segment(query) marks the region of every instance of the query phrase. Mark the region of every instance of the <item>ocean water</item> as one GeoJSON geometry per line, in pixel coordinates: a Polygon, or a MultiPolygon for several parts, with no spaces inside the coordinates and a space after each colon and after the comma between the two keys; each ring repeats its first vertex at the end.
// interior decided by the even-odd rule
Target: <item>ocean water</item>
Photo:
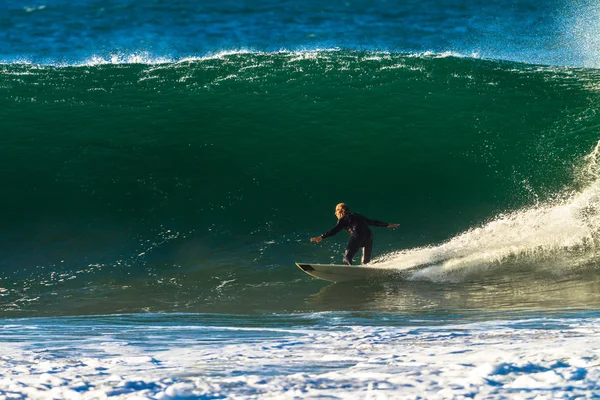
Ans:
{"type": "Polygon", "coordinates": [[[600,44],[598,10],[595,2],[473,1],[138,1],[0,1],[0,224],[0,398],[430,398],[590,398],[598,395],[600,315],[600,44]],[[340,263],[347,239],[343,232],[316,245],[307,241],[335,225],[334,206],[341,201],[368,217],[401,224],[397,230],[375,228],[374,267],[398,269],[424,264],[430,266],[401,280],[330,283],[308,277],[293,262],[340,263]]]}

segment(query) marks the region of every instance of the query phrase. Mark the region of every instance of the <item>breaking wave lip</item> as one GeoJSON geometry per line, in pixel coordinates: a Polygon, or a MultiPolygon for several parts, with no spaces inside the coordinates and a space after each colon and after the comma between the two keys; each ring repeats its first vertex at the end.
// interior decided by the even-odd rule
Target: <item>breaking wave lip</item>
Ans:
{"type": "MultiPolygon", "coordinates": [[[[334,47],[289,49],[282,48],[274,51],[264,51],[245,48],[222,50],[211,52],[201,55],[174,56],[162,55],[155,55],[148,52],[133,52],[129,53],[117,52],[111,52],[105,55],[95,54],[86,57],[79,61],[52,60],[34,61],[30,58],[25,56],[12,59],[0,59],[0,65],[30,65],[43,67],[47,66],[54,67],[84,67],[106,65],[124,65],[133,64],[152,65],[173,64],[218,59],[230,56],[249,54],[256,55],[323,56],[321,55],[343,52],[364,53],[377,57],[384,57],[394,55],[403,55],[410,58],[446,58],[450,57],[459,58],[484,59],[476,52],[465,54],[449,50],[440,52],[428,51],[413,52],[409,51],[395,51],[372,49],[358,49],[334,47]]],[[[499,59],[490,59],[488,60],[503,61],[499,59]]]]}
{"type": "Polygon", "coordinates": [[[545,203],[538,204],[508,213],[498,215],[482,225],[468,230],[439,245],[429,246],[389,253],[379,258],[378,267],[401,269],[424,265],[424,268],[412,274],[411,279],[421,279],[437,281],[460,280],[462,276],[482,270],[510,265],[531,265],[538,269],[548,270],[559,273],[600,263],[600,256],[598,252],[600,248],[600,140],[591,152],[586,156],[576,172],[577,178],[583,187],[580,191],[566,190],[545,203]]]}

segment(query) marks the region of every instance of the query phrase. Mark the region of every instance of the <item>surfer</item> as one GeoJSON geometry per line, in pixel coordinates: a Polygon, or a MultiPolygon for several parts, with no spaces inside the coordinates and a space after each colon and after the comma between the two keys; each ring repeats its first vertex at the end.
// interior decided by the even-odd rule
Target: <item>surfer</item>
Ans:
{"type": "Polygon", "coordinates": [[[369,219],[357,213],[351,213],[348,207],[345,203],[339,203],[336,207],[335,214],[338,219],[336,226],[327,232],[319,236],[310,239],[311,242],[319,243],[325,238],[335,235],[341,230],[344,229],[350,234],[350,238],[343,259],[344,264],[351,265],[354,256],[359,249],[363,247],[362,264],[370,262],[373,243],[373,235],[368,225],[382,227],[397,228],[400,224],[393,224],[369,219]]]}

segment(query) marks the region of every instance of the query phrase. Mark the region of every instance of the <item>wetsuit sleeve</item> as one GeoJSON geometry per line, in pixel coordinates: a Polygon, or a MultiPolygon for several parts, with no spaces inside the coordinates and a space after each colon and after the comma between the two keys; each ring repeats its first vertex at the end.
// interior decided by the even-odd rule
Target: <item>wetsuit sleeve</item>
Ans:
{"type": "Polygon", "coordinates": [[[334,235],[344,228],[345,224],[342,219],[340,219],[334,228],[323,234],[321,236],[323,239],[334,235]]]}
{"type": "Polygon", "coordinates": [[[372,220],[367,218],[365,218],[368,224],[368,225],[380,227],[386,227],[390,225],[387,223],[376,220],[372,220]]]}

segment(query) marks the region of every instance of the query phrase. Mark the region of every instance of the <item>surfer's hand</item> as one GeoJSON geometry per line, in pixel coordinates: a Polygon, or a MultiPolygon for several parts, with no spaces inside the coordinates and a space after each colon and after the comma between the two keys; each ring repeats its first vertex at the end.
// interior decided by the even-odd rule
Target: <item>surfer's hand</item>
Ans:
{"type": "Polygon", "coordinates": [[[316,237],[312,238],[311,237],[310,242],[314,242],[317,243],[321,242],[323,238],[320,236],[316,237]]]}
{"type": "Polygon", "coordinates": [[[395,228],[399,227],[399,224],[390,224],[392,223],[388,224],[388,228],[395,228]]]}

